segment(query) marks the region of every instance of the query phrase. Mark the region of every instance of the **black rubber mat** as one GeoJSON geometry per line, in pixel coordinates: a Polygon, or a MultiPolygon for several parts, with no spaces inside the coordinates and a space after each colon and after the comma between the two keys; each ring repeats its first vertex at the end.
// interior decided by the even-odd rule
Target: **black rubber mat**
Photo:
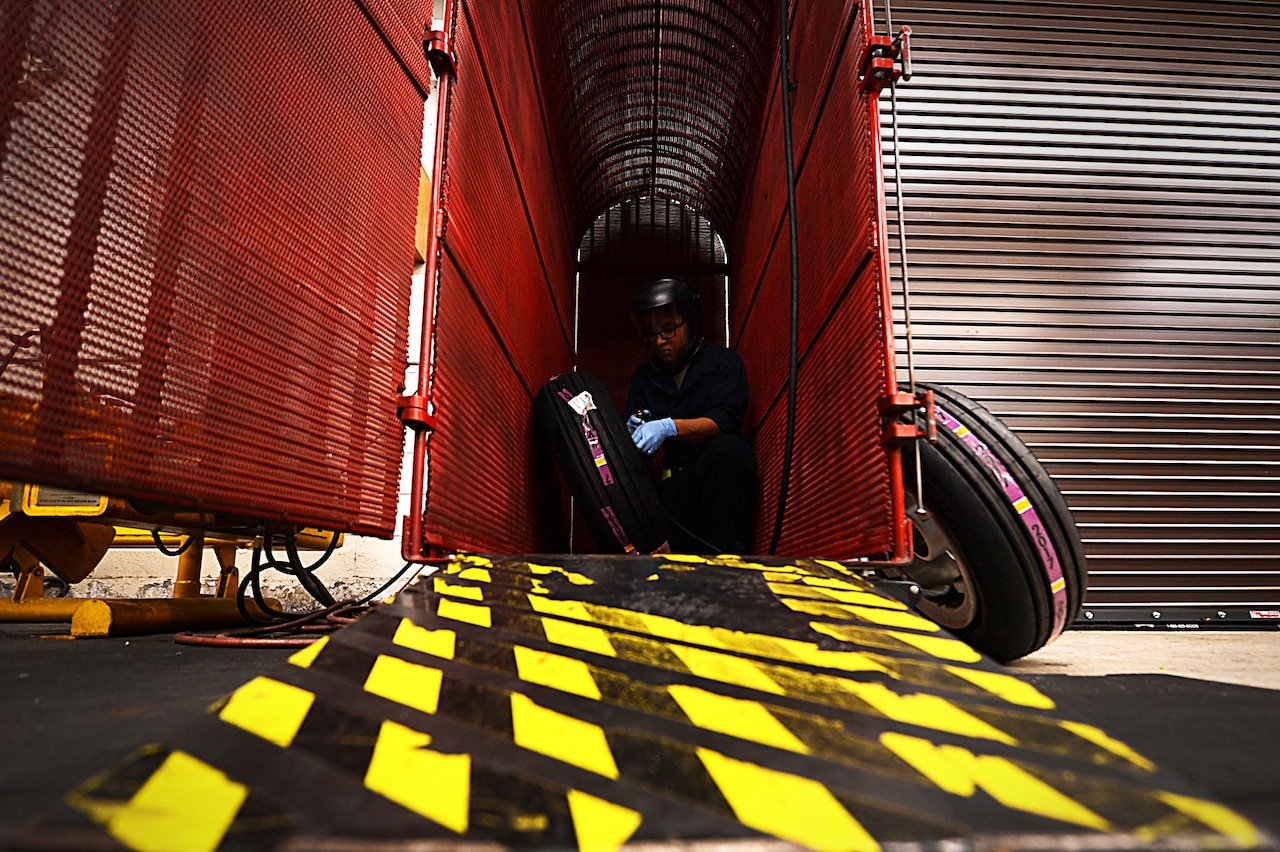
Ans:
{"type": "Polygon", "coordinates": [[[1280,727],[1275,721],[1280,713],[1280,691],[1169,675],[1116,674],[1103,676],[1024,675],[1025,679],[1052,697],[1061,713],[1104,729],[1144,754],[1157,755],[1161,769],[1183,775],[1214,794],[1215,800],[1237,811],[1274,835],[1280,831],[1280,777],[1275,756],[1280,754],[1280,727]]]}
{"type": "Polygon", "coordinates": [[[198,721],[71,791],[60,808],[11,839],[11,848],[123,846],[136,849],[377,848],[408,838],[450,847],[466,843],[586,850],[663,840],[781,840],[816,849],[1091,848],[1259,848],[1269,843],[1247,819],[1202,795],[1099,728],[1063,717],[1049,697],[917,616],[887,588],[859,578],[837,563],[646,557],[464,557],[355,623],[292,657],[291,664],[247,682],[198,721]]]}

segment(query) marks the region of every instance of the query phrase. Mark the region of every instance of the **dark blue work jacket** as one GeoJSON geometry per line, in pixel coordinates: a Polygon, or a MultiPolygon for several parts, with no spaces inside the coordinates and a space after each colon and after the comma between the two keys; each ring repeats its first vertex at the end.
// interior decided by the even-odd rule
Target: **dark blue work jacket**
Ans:
{"type": "MultiPolygon", "coordinates": [[[[624,418],[640,410],[648,409],[653,420],[669,417],[677,419],[711,418],[724,434],[741,434],[749,400],[749,387],[744,363],[737,353],[727,348],[704,343],[693,357],[681,386],[677,388],[673,377],[658,370],[648,361],[637,368],[631,378],[628,397],[623,412],[624,418]]],[[[663,466],[673,470],[688,466],[696,460],[705,445],[701,443],[672,439],[664,444],[663,466]]]]}

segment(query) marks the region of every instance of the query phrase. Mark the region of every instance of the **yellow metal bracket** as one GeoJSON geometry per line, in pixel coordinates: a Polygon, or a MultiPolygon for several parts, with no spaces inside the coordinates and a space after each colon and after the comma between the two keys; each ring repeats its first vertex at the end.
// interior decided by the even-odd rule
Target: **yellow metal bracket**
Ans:
{"type": "MultiPolygon", "coordinates": [[[[254,545],[253,535],[209,530],[227,525],[215,515],[201,513],[141,514],[122,499],[31,483],[0,483],[0,564],[12,566],[18,579],[10,601],[0,601],[0,622],[71,622],[72,636],[128,635],[179,630],[237,626],[245,622],[236,599],[240,577],[235,563],[237,550],[254,545]],[[44,598],[45,567],[68,583],[77,583],[89,575],[110,548],[157,546],[178,559],[172,600],[128,599],[44,598]],[[212,548],[220,568],[214,595],[201,594],[201,572],[205,547],[212,548]]],[[[313,552],[343,545],[343,533],[306,527],[288,532],[296,549],[313,552]]],[[[250,607],[256,618],[269,618],[269,614],[250,607]]]]}

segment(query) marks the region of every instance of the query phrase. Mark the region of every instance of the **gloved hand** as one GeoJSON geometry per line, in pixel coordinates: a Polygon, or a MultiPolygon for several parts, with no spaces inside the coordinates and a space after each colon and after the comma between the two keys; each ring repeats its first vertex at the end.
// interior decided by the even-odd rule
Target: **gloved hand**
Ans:
{"type": "Polygon", "coordinates": [[[633,436],[637,428],[645,421],[639,413],[633,413],[628,418],[626,422],[626,427],[629,434],[633,436]]]}
{"type": "Polygon", "coordinates": [[[632,435],[633,441],[638,448],[647,455],[651,455],[656,452],[666,439],[676,437],[676,428],[673,418],[663,418],[658,420],[640,423],[632,435]]]}

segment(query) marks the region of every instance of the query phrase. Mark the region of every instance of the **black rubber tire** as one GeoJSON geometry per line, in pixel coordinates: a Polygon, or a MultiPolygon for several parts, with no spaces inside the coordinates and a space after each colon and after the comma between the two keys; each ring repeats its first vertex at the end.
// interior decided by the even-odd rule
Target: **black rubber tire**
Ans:
{"type": "MultiPolygon", "coordinates": [[[[936,583],[939,570],[952,569],[960,576],[945,596],[938,595],[922,603],[921,610],[988,655],[1004,662],[1024,656],[1050,642],[1080,614],[1087,582],[1087,566],[1079,534],[1069,509],[1054,482],[1024,443],[984,407],[945,386],[920,385],[933,391],[939,412],[938,445],[919,444],[926,515],[909,512],[917,526],[917,544],[923,551],[905,573],[925,586],[936,583]],[[1013,498],[1020,493],[1026,500],[1020,511],[1013,498]],[[932,541],[934,553],[927,552],[926,541],[932,541]]],[[[906,488],[915,500],[915,450],[909,446],[903,453],[906,488]]]]}
{"type": "Polygon", "coordinates": [[[580,370],[555,376],[540,389],[534,404],[539,424],[573,496],[581,503],[581,513],[600,550],[610,553],[649,553],[667,550],[669,534],[668,519],[642,454],[636,449],[605,385],[594,375],[580,370]],[[583,418],[566,401],[585,392],[590,393],[595,407],[584,414],[599,440],[599,448],[607,465],[607,475],[603,475],[585,433],[583,418]]]}

